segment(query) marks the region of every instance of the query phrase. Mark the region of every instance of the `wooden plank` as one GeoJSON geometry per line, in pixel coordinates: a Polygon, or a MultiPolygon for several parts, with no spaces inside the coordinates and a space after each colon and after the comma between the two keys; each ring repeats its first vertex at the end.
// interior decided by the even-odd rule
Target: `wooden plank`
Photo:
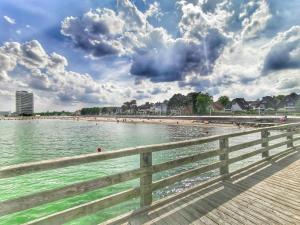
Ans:
{"type": "Polygon", "coordinates": [[[290,143],[290,139],[289,141],[286,141],[272,145],[271,145],[267,147],[256,150],[255,151],[244,154],[230,159],[228,160],[230,165],[231,164],[254,156],[261,153],[265,152],[269,150],[283,146],[287,144],[288,143],[290,143]]]}
{"type": "Polygon", "coordinates": [[[273,199],[271,199],[268,197],[260,195],[261,194],[254,193],[246,188],[246,189],[243,187],[239,185],[229,184],[227,184],[228,187],[229,185],[231,189],[234,189],[240,192],[247,194],[247,196],[251,198],[255,201],[261,203],[259,204],[267,205],[265,206],[273,209],[273,210],[275,209],[281,213],[282,213],[288,217],[293,218],[294,222],[296,220],[300,221],[296,218],[294,218],[295,216],[295,211],[292,209],[280,204],[278,204],[278,202],[273,199]]]}
{"type": "Polygon", "coordinates": [[[270,221],[263,224],[267,224],[273,221],[272,223],[286,224],[287,222],[291,222],[290,217],[284,215],[277,211],[274,211],[269,205],[264,202],[258,201],[257,199],[249,197],[246,192],[239,192],[233,189],[224,188],[224,194],[228,196],[228,197],[233,199],[228,203],[231,204],[237,204],[241,207],[242,213],[249,213],[258,218],[262,219],[266,218],[270,221]]]}
{"type": "MultiPolygon", "coordinates": [[[[248,148],[262,143],[264,141],[261,139],[257,139],[259,140],[255,140],[244,143],[239,144],[235,145],[229,147],[228,150],[229,152],[233,152],[241,150],[245,148],[248,148]]],[[[264,132],[268,132],[266,131],[261,131],[264,132]]]]}
{"type": "Polygon", "coordinates": [[[27,223],[25,224],[30,225],[45,225],[62,224],[75,219],[81,217],[94,213],[95,213],[102,209],[107,208],[112,206],[139,196],[140,194],[140,188],[135,188],[126,191],[109,196],[104,198],[73,207],[69,209],[61,211],[57,213],[49,215],[27,223]]]}
{"type": "Polygon", "coordinates": [[[256,194],[256,196],[261,198],[263,201],[267,199],[268,199],[272,201],[277,204],[281,205],[284,208],[286,208],[290,210],[297,211],[299,212],[300,208],[300,206],[295,205],[294,203],[286,200],[286,199],[279,196],[274,196],[270,193],[267,191],[265,191],[262,189],[259,191],[256,190],[248,187],[250,186],[242,182],[240,182],[233,185],[238,186],[244,189],[245,191],[246,189],[248,193],[252,193],[256,194]]]}
{"type": "Polygon", "coordinates": [[[224,153],[220,155],[220,161],[225,163],[224,164],[224,165],[220,167],[220,175],[227,175],[229,172],[229,166],[228,162],[229,156],[228,150],[229,144],[228,138],[224,138],[219,140],[219,146],[220,148],[224,153]]]}
{"type": "Polygon", "coordinates": [[[225,162],[217,162],[206,166],[202,166],[202,167],[190,170],[174,175],[160,180],[152,183],[151,187],[152,191],[171,185],[177,182],[191,177],[198,176],[202,173],[203,173],[219,168],[227,163],[225,162]]]}
{"type": "MultiPolygon", "coordinates": [[[[269,144],[268,140],[267,140],[270,134],[269,131],[262,131],[261,133],[262,145],[261,143],[262,148],[266,148],[270,145],[269,144]]],[[[267,151],[262,152],[262,156],[263,158],[268,157],[269,157],[269,149],[265,150],[267,151]]]]}
{"type": "Polygon", "coordinates": [[[140,207],[143,207],[151,205],[152,201],[152,192],[150,186],[151,188],[152,180],[152,174],[150,170],[148,168],[152,166],[152,154],[151,152],[149,153],[144,153],[140,154],[140,168],[147,168],[147,169],[146,173],[141,176],[140,181],[141,194],[140,201],[140,207]]]}
{"type": "Polygon", "coordinates": [[[154,173],[161,172],[161,171],[168,170],[174,168],[191,163],[193,163],[202,160],[217,156],[218,156],[224,152],[221,150],[214,150],[212,151],[204,152],[189,156],[173,160],[162,163],[158,165],[154,165],[151,169],[153,174],[154,173]]]}
{"type": "MultiPolygon", "coordinates": [[[[287,136],[287,140],[290,140],[291,142],[287,144],[287,148],[289,148],[293,147],[294,143],[293,142],[293,135],[292,134],[287,136]]],[[[291,130],[293,129],[289,128],[288,127],[287,132],[291,133],[293,131],[291,130]]]]}
{"type": "Polygon", "coordinates": [[[298,131],[293,131],[291,132],[284,132],[284,133],[271,136],[268,137],[267,140],[268,141],[270,142],[271,141],[282,138],[286,137],[290,135],[298,134],[300,132],[298,131]]]}
{"type": "Polygon", "coordinates": [[[222,207],[226,214],[232,218],[237,218],[237,220],[242,221],[243,224],[259,224],[257,225],[264,224],[268,224],[265,218],[263,219],[258,219],[254,217],[250,212],[249,214],[249,209],[245,210],[247,211],[242,211],[242,206],[231,203],[232,202],[232,198],[228,198],[227,194],[226,196],[224,189],[219,194],[214,196],[214,195],[209,196],[209,200],[214,202],[221,206],[218,207],[222,207]]]}
{"type": "Polygon", "coordinates": [[[208,137],[200,138],[184,141],[175,142],[162,144],[143,146],[133,148],[129,148],[113,151],[98,153],[85,154],[77,156],[66,157],[43,161],[20,164],[18,165],[8,166],[0,168],[0,178],[3,178],[16,176],[30,173],[48,170],[60,168],[88,163],[105,160],[117,158],[139,154],[143,153],[174,149],[179,148],[211,142],[221,139],[240,136],[246,135],[263,131],[264,130],[280,130],[297,127],[300,123],[289,124],[281,125],[273,127],[261,128],[248,131],[238,132],[233,133],[224,135],[217,135],[208,137]]]}

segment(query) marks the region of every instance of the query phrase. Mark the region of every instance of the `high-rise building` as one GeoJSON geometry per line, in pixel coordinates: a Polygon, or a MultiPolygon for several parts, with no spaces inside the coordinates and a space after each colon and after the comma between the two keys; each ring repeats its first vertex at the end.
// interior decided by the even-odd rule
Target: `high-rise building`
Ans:
{"type": "Polygon", "coordinates": [[[16,91],[16,113],[19,115],[33,115],[34,111],[34,104],[33,93],[30,93],[26,91],[16,91]]]}

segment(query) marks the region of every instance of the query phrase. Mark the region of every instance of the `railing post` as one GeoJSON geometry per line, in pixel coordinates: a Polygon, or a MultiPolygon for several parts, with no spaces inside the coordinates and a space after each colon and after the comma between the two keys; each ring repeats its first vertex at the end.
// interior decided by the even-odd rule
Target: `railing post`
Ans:
{"type": "Polygon", "coordinates": [[[220,150],[224,151],[222,152],[224,153],[220,154],[220,161],[224,161],[227,163],[224,166],[220,167],[220,175],[224,175],[229,174],[229,166],[228,162],[229,156],[228,149],[229,145],[228,138],[224,138],[219,140],[219,144],[220,150]]]}
{"type": "MultiPolygon", "coordinates": [[[[141,190],[140,205],[141,207],[148,206],[152,204],[152,193],[151,189],[152,179],[152,173],[150,172],[145,173],[140,179],[140,186],[141,190]]],[[[152,166],[152,152],[148,152],[150,153],[141,153],[140,156],[140,167],[143,168],[152,166]]]]}
{"type": "MultiPolygon", "coordinates": [[[[263,130],[262,132],[261,130],[261,136],[262,142],[261,146],[264,148],[267,148],[269,146],[269,142],[267,140],[270,134],[271,133],[267,130],[263,130]]],[[[269,150],[266,150],[268,151],[264,151],[262,154],[263,159],[264,158],[269,157],[269,150]]]]}
{"type": "MultiPolygon", "coordinates": [[[[291,142],[287,144],[287,148],[291,148],[294,147],[293,139],[293,135],[288,135],[287,138],[287,140],[291,140],[291,142]]],[[[288,131],[286,132],[291,132],[294,130],[290,128],[286,130],[288,131]]]]}

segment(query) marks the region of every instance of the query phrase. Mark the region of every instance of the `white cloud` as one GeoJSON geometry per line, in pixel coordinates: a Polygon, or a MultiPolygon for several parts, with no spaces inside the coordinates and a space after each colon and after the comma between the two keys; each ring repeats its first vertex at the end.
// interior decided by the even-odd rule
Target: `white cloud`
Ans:
{"type": "Polygon", "coordinates": [[[6,22],[13,25],[17,23],[16,22],[15,19],[12,18],[8,16],[4,15],[3,18],[6,22]]]}
{"type": "Polygon", "coordinates": [[[147,18],[154,17],[159,20],[161,20],[159,19],[163,16],[163,12],[161,10],[160,5],[159,3],[155,1],[154,3],[150,4],[148,9],[145,13],[145,15],[147,18]]]}
{"type": "MultiPolygon", "coordinates": [[[[250,17],[246,17],[243,21],[243,26],[242,34],[241,34],[243,39],[247,39],[256,38],[266,27],[269,21],[271,20],[272,16],[270,12],[268,4],[266,0],[261,0],[259,3],[258,7],[255,11],[250,17]]],[[[249,2],[246,7],[249,6],[251,7],[254,3],[253,2],[249,2]]]]}
{"type": "MultiPolygon", "coordinates": [[[[106,94],[101,88],[101,84],[97,82],[88,74],[82,74],[67,70],[66,67],[68,63],[66,58],[56,53],[47,54],[39,42],[35,40],[22,44],[15,42],[8,42],[1,46],[0,49],[1,64],[0,66],[1,70],[0,75],[3,80],[15,80],[22,81],[28,89],[33,89],[42,95],[49,95],[55,98],[62,102],[67,101],[74,102],[97,103],[106,103],[106,94]]],[[[16,88],[20,85],[17,85],[16,88]]]]}

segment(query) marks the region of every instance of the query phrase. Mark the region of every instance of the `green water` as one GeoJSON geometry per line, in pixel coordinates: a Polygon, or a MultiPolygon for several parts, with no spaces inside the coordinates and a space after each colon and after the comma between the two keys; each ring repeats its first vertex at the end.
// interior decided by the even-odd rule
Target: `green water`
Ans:
{"type": "MultiPolygon", "coordinates": [[[[239,130],[233,127],[218,127],[182,126],[171,125],[149,124],[101,123],[78,121],[48,120],[37,120],[35,121],[0,121],[0,151],[1,155],[0,162],[1,167],[9,165],[67,156],[71,156],[95,152],[97,147],[101,147],[105,151],[116,150],[121,148],[183,140],[199,137],[232,132],[239,130]]],[[[11,199],[29,194],[99,177],[139,167],[139,156],[132,156],[127,158],[116,159],[42,172],[5,179],[0,179],[0,201],[11,199]]],[[[43,205],[29,210],[5,216],[0,218],[0,224],[20,224],[74,206],[134,187],[138,185],[138,179],[107,188],[91,192],[78,196],[43,205]]],[[[140,199],[135,199],[91,215],[71,222],[68,224],[97,224],[102,221],[138,207],[140,199]]],[[[154,163],[158,163],[192,154],[201,151],[206,151],[217,148],[218,142],[204,145],[160,152],[154,154],[154,163]]],[[[195,178],[189,179],[154,193],[154,198],[160,198],[175,192],[218,174],[218,171],[213,171],[195,178]]],[[[196,166],[208,164],[218,159],[213,158],[154,175],[154,181],[196,166]]],[[[236,138],[235,143],[241,142],[236,138]]]]}

